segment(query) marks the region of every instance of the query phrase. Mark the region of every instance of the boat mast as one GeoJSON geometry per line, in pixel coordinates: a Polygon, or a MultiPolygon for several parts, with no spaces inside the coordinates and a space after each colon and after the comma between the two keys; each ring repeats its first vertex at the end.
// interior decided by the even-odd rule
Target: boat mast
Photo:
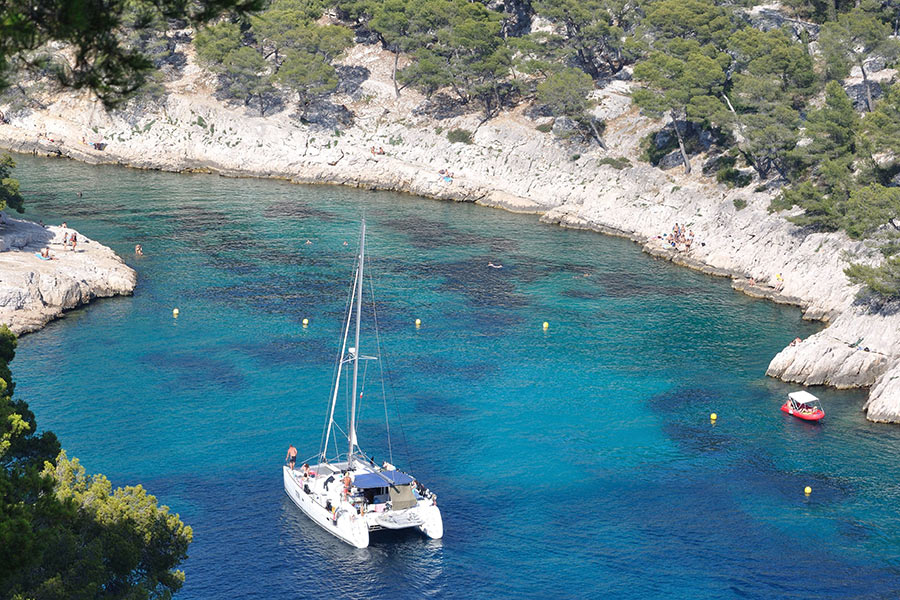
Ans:
{"type": "Polygon", "coordinates": [[[358,379],[358,367],[360,352],[359,346],[360,332],[363,277],[365,250],[366,223],[363,218],[361,237],[357,280],[356,301],[355,340],[353,358],[353,377],[349,432],[348,470],[353,469],[354,448],[357,444],[356,433],[356,410],[358,379]]]}
{"type": "MultiPolygon", "coordinates": [[[[342,339],[340,358],[338,362],[338,366],[336,375],[326,431],[324,445],[322,446],[321,461],[327,462],[327,450],[334,421],[334,413],[340,386],[340,379],[347,347],[347,342],[350,326],[352,314],[352,309],[348,313],[344,327],[342,339]]],[[[350,305],[354,303],[357,285],[357,280],[354,278],[353,289],[353,293],[351,294],[350,305]]],[[[358,277],[358,268],[356,275],[358,277]]]]}

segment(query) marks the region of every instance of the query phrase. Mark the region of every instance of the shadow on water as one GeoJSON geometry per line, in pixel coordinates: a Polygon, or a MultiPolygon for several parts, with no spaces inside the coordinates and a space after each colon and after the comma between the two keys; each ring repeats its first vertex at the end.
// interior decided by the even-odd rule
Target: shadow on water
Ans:
{"type": "Polygon", "coordinates": [[[496,232],[491,235],[484,235],[457,229],[450,226],[446,223],[425,218],[421,216],[408,215],[403,217],[390,217],[380,220],[381,224],[391,228],[407,237],[412,245],[420,249],[434,249],[450,247],[465,248],[486,248],[495,255],[499,254],[514,253],[519,250],[520,244],[516,240],[503,236],[496,232]]]}
{"type": "Polygon", "coordinates": [[[277,201],[270,203],[263,209],[262,214],[266,219],[275,219],[281,221],[287,219],[300,219],[313,220],[319,222],[330,222],[336,220],[337,216],[335,213],[320,209],[298,200],[294,199],[277,201]]]}
{"type": "Polygon", "coordinates": [[[237,391],[245,386],[245,378],[242,372],[228,361],[216,359],[204,354],[176,351],[172,352],[156,352],[147,354],[140,359],[143,364],[154,369],[168,377],[173,377],[178,386],[184,388],[193,388],[199,385],[205,385],[214,384],[230,391],[237,391]]]}
{"type": "Polygon", "coordinates": [[[484,263],[471,261],[458,261],[450,263],[439,263],[420,268],[413,267],[413,270],[433,278],[438,278],[440,291],[462,295],[470,301],[488,309],[495,308],[515,309],[527,306],[529,302],[526,296],[518,291],[515,282],[506,277],[498,270],[485,267],[484,263]]]}
{"type": "Polygon", "coordinates": [[[305,336],[272,338],[257,341],[247,340],[234,346],[234,350],[250,356],[266,365],[288,366],[297,365],[300,356],[304,362],[321,365],[326,364],[335,359],[337,352],[337,348],[334,344],[322,339],[305,336]]]}

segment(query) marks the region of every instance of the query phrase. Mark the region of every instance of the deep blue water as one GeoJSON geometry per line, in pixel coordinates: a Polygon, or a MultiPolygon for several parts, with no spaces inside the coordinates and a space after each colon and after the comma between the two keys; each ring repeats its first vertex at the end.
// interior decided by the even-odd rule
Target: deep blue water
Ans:
{"type": "MultiPolygon", "coordinates": [[[[18,393],[30,403],[41,427],[57,432],[69,453],[120,485],[142,483],[194,528],[181,600],[219,598],[896,598],[900,593],[900,428],[865,422],[862,393],[818,389],[829,415],[819,426],[798,422],[777,410],[790,386],[763,376],[768,360],[791,339],[817,331],[796,309],[749,299],[719,280],[651,259],[628,241],[538,224],[533,217],[388,193],[87,166],[58,160],[17,157],[30,218],[69,225],[117,250],[140,275],[135,296],[100,301],[22,339],[14,366],[18,393]],[[308,521],[282,494],[281,464],[289,442],[306,458],[318,449],[361,215],[366,213],[396,462],[437,491],[445,522],[445,539],[431,542],[415,534],[383,534],[365,551],[347,547],[308,521]],[[142,243],[147,256],[134,257],[134,244],[142,243]]],[[[368,373],[360,443],[379,458],[387,458],[378,378],[368,373]]]]}

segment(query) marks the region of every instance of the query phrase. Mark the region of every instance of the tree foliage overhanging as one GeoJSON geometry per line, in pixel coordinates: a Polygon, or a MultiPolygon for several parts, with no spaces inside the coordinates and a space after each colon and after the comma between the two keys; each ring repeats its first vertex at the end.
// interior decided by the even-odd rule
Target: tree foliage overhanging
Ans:
{"type": "Polygon", "coordinates": [[[108,479],[101,475],[88,476],[77,459],[69,459],[52,432],[38,433],[34,415],[23,400],[14,398],[14,385],[8,364],[15,356],[16,338],[6,326],[0,326],[0,598],[38,598],[50,600],[80,598],[168,598],[181,587],[185,575],[175,567],[186,557],[193,531],[140,486],[113,489],[108,479]]]}
{"type": "Polygon", "coordinates": [[[53,75],[65,86],[90,89],[108,105],[114,105],[130,95],[144,84],[154,65],[147,55],[146,48],[136,47],[134,37],[155,31],[164,20],[175,19],[199,25],[227,11],[243,12],[260,8],[260,0],[34,0],[26,2],[18,0],[0,0],[0,87],[9,86],[10,70],[28,66],[53,75]],[[53,42],[63,43],[66,47],[58,48],[53,42]]]}

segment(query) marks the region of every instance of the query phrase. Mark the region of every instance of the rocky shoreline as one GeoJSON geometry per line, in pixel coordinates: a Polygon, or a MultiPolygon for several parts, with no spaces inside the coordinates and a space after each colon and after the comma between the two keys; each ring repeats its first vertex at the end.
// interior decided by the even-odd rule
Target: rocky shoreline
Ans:
{"type": "Polygon", "coordinates": [[[38,330],[66,311],[88,303],[95,298],[132,294],[136,284],[136,273],[130,268],[110,249],[72,229],[53,226],[45,227],[33,222],[6,217],[0,226],[0,323],[8,325],[12,331],[18,335],[38,330]],[[74,250],[66,248],[63,243],[66,232],[76,234],[78,242],[74,250]],[[45,247],[49,249],[49,259],[43,259],[38,256],[45,247]]]}
{"type": "Polygon", "coordinates": [[[541,221],[630,237],[652,255],[714,275],[731,278],[736,291],[802,307],[805,318],[825,321],[829,327],[798,344],[789,346],[773,358],[767,373],[787,381],[844,388],[870,387],[866,418],[875,421],[900,423],[900,313],[878,313],[856,302],[856,289],[844,277],[845,252],[868,253],[868,248],[840,233],[807,233],[767,210],[773,193],[763,189],[728,189],[695,172],[691,175],[661,170],[639,161],[640,140],[660,124],[639,115],[630,103],[628,82],[615,81],[598,93],[597,117],[606,121],[605,140],[608,150],[571,145],[535,129],[539,122],[520,109],[481,123],[478,115],[463,115],[437,121],[416,111],[426,100],[409,90],[396,100],[390,80],[391,55],[373,46],[356,46],[344,62],[366,68],[371,75],[353,92],[336,98],[357,115],[353,127],[329,129],[302,124],[289,109],[264,117],[249,115],[245,108],[225,105],[214,99],[209,80],[191,64],[180,81],[173,83],[165,103],[147,113],[110,116],[82,97],[62,96],[0,128],[0,147],[20,152],[62,156],[91,163],[107,163],[171,171],[206,171],[231,176],[277,177],[300,183],[334,184],[406,192],[431,198],[468,202],[541,215],[541,221]],[[696,242],[689,251],[673,250],[660,239],[677,221],[696,233],[696,242]],[[452,127],[473,131],[473,144],[449,143],[445,132],[452,127]],[[106,146],[100,151],[90,144],[101,134],[106,146]]]}

